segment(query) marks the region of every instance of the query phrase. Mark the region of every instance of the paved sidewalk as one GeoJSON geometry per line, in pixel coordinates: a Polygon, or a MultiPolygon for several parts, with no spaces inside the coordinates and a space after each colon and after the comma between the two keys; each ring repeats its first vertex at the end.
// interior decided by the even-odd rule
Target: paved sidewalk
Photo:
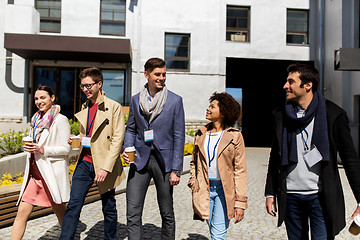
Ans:
{"type": "MultiPolygon", "coordinates": [[[[263,196],[267,167],[267,163],[269,154],[269,149],[257,148],[247,148],[248,186],[249,207],[245,212],[245,219],[236,225],[231,222],[228,234],[226,239],[252,239],[256,240],[263,239],[286,239],[286,234],[284,226],[277,228],[276,223],[277,219],[266,214],[264,204],[265,200],[263,196]]],[[[186,185],[189,175],[188,173],[182,176],[180,185],[176,186],[174,190],[174,198],[176,221],[176,239],[209,239],[208,228],[205,222],[197,221],[192,220],[192,215],[191,192],[186,185]]],[[[79,224],[77,234],[75,239],[85,239],[89,240],[102,239],[103,229],[103,224],[101,208],[101,202],[98,201],[84,206],[80,219],[81,223],[79,224]]],[[[150,186],[148,190],[147,197],[145,203],[143,220],[144,230],[144,239],[160,239],[161,225],[161,221],[156,199],[156,191],[154,186],[150,186]]],[[[55,215],[52,214],[47,216],[29,221],[27,226],[27,230],[24,237],[25,240],[41,239],[45,240],[58,239],[60,232],[55,215]]],[[[347,226],[335,239],[359,239],[347,232],[351,222],[349,218],[356,205],[355,201],[345,176],[344,170],[340,169],[345,194],[347,210],[347,226]]],[[[118,212],[118,239],[127,239],[126,233],[125,198],[125,194],[120,194],[116,196],[118,212]]],[[[11,227],[0,229],[0,239],[10,239],[11,227]]]]}

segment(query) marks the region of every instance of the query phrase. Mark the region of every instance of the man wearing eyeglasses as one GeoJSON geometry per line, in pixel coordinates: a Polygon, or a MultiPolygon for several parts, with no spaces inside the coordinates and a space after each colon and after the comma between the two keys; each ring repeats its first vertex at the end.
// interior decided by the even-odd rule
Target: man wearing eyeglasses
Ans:
{"type": "Polygon", "coordinates": [[[120,153],[124,137],[125,126],[122,106],[118,103],[106,97],[104,91],[102,91],[103,80],[103,76],[100,70],[96,68],[88,68],[83,70],[80,74],[81,83],[80,87],[88,99],[82,106],[82,110],[74,116],[80,121],[80,132],[82,143],[77,165],[72,180],[70,199],[64,217],[60,239],[74,239],[75,234],[84,200],[89,189],[95,182],[98,186],[102,202],[102,209],[104,217],[104,239],[117,239],[117,214],[115,196],[115,189],[125,178],[125,176],[120,158],[120,153]]]}

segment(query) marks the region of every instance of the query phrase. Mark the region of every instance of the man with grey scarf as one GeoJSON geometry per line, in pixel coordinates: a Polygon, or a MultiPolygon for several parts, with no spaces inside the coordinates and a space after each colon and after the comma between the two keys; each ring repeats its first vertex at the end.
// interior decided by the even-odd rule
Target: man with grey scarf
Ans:
{"type": "MultiPolygon", "coordinates": [[[[127,206],[127,218],[128,240],[143,239],[142,220],[142,213],[146,192],[152,177],[154,180],[157,192],[157,198],[162,220],[162,224],[161,239],[175,239],[175,220],[173,208],[173,187],[179,183],[180,179],[180,174],[183,168],[183,159],[185,136],[185,123],[183,105],[181,97],[170,91],[165,87],[166,75],[166,70],[165,63],[162,59],[156,58],[151,58],[145,64],[145,68],[144,75],[148,81],[140,92],[132,97],[129,112],[129,116],[125,133],[124,147],[135,147],[136,151],[135,160],[130,166],[128,177],[126,194],[127,206]]],[[[128,156],[125,151],[123,154],[125,162],[130,163],[128,156]]]]}

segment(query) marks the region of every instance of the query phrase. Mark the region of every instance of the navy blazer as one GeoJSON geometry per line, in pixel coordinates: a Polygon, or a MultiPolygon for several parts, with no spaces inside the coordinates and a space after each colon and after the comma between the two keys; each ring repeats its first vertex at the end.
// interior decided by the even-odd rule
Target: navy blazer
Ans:
{"type": "MultiPolygon", "coordinates": [[[[329,233],[333,236],[337,235],[345,226],[345,204],[338,167],[337,158],[337,153],[339,153],[342,162],[349,182],[357,202],[360,202],[360,162],[353,143],[348,124],[348,119],[345,111],[327,99],[326,104],[326,111],[330,149],[330,162],[321,162],[320,180],[322,185],[322,190],[319,195],[325,200],[320,202],[324,211],[325,220],[329,233]]],[[[265,191],[265,195],[274,195],[277,202],[278,208],[278,226],[280,226],[285,219],[286,207],[286,167],[281,166],[282,142],[282,136],[284,125],[284,107],[276,109],[273,113],[275,122],[274,139],[270,155],[265,191]]]]}
{"type": "Polygon", "coordinates": [[[165,172],[169,172],[172,170],[176,170],[183,171],[184,144],[185,142],[185,119],[182,98],[169,90],[166,101],[166,102],[162,111],[152,122],[150,126],[147,118],[141,111],[139,103],[139,93],[133,96],[132,97],[129,112],[129,116],[125,132],[124,147],[135,146],[137,156],[134,163],[138,171],[144,168],[148,162],[152,146],[154,147],[156,155],[160,160],[165,172]],[[154,140],[150,142],[144,142],[144,130],[150,128],[154,131],[154,140]]]}

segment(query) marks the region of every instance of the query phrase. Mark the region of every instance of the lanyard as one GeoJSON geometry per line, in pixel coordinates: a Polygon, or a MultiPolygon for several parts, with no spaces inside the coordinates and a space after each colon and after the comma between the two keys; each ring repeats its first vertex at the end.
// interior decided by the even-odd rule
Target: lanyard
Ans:
{"type": "Polygon", "coordinates": [[[88,116],[87,123],[86,136],[88,136],[92,125],[94,121],[97,111],[97,105],[96,107],[96,111],[94,116],[89,125],[89,119],[90,115],[89,117],[90,111],[90,106],[88,109],[88,116]]]}
{"type": "Polygon", "coordinates": [[[149,97],[149,101],[152,102],[151,96],[148,90],[147,92],[149,97]]]}
{"type": "Polygon", "coordinates": [[[209,149],[210,145],[211,131],[210,129],[208,144],[207,150],[209,163],[209,167],[211,167],[211,163],[214,159],[215,155],[215,151],[218,144],[221,138],[224,131],[223,129],[221,133],[221,134],[216,143],[214,147],[213,154],[212,158],[210,158],[210,151],[209,149]]]}
{"type": "Polygon", "coordinates": [[[309,138],[309,135],[306,129],[305,128],[302,132],[301,130],[301,137],[304,145],[304,149],[305,151],[309,150],[309,148],[307,142],[309,138]],[[303,134],[303,133],[304,131],[306,135],[306,141],[303,134]]]}
{"type": "Polygon", "coordinates": [[[33,140],[35,140],[35,135],[36,129],[42,121],[41,119],[37,125],[35,125],[37,120],[38,120],[39,117],[40,119],[40,113],[39,116],[35,119],[34,123],[33,134],[33,140]]]}

